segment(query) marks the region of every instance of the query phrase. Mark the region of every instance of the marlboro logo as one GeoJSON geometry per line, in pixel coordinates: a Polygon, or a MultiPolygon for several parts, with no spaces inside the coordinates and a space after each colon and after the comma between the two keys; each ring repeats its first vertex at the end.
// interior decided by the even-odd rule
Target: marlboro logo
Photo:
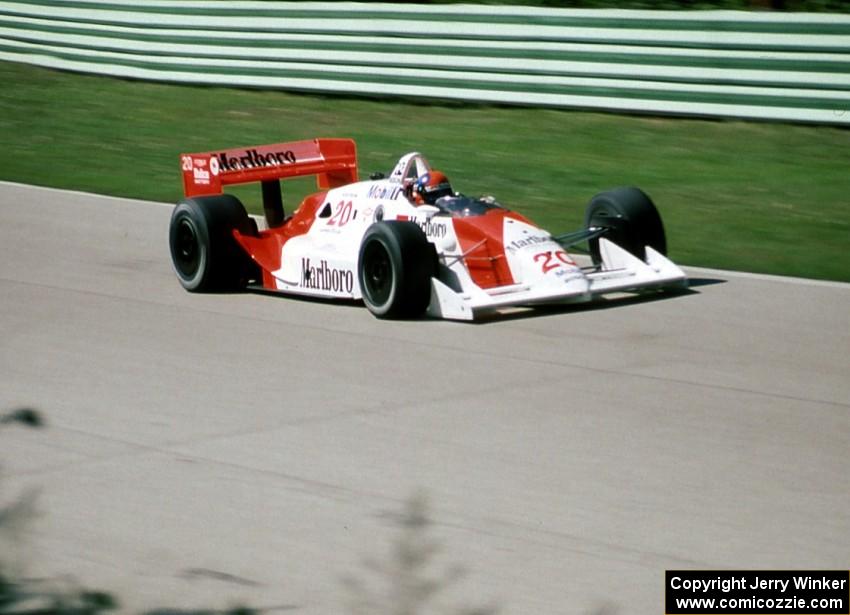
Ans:
{"type": "Polygon", "coordinates": [[[218,162],[218,166],[225,171],[236,171],[248,169],[278,166],[297,163],[297,159],[295,153],[290,150],[265,153],[261,153],[254,149],[250,149],[245,151],[244,155],[238,156],[234,156],[224,152],[215,155],[218,162]]]}

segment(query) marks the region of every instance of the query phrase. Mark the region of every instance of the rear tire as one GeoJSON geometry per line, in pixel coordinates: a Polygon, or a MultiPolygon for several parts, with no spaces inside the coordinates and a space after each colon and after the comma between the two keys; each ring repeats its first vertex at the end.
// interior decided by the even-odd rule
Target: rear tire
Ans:
{"type": "Polygon", "coordinates": [[[377,318],[410,318],[422,316],[430,301],[431,279],[436,273],[437,258],[434,246],[428,242],[423,231],[417,224],[407,221],[382,221],[371,225],[364,235],[359,253],[358,276],[364,304],[377,318]]]}
{"type": "MultiPolygon", "coordinates": [[[[642,260],[646,260],[645,246],[649,246],[661,254],[666,256],[666,238],[660,215],[649,196],[639,189],[632,187],[623,187],[600,193],[591,200],[587,208],[585,218],[585,227],[589,229],[602,227],[609,229],[603,236],[642,260]]],[[[594,263],[598,265],[601,261],[598,238],[589,241],[590,253],[594,263]]]]}
{"type": "Polygon", "coordinates": [[[245,234],[255,234],[256,227],[239,200],[231,195],[221,195],[189,198],[180,201],[172,213],[169,235],[169,241],[173,266],[181,285],[190,292],[228,292],[243,289],[256,270],[250,258],[244,252],[233,237],[233,229],[245,234]]]}

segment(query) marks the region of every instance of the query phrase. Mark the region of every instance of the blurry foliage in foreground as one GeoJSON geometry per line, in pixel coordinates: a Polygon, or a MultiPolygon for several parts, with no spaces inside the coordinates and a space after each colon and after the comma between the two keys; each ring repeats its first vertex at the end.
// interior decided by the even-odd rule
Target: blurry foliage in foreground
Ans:
{"type": "MultiPolygon", "coordinates": [[[[428,502],[424,495],[417,494],[405,501],[403,509],[394,516],[398,531],[385,558],[368,557],[363,561],[366,576],[346,575],[341,579],[347,595],[346,611],[352,615],[426,615],[440,613],[447,615],[497,615],[498,607],[491,605],[481,605],[450,607],[440,598],[466,576],[467,570],[458,564],[440,568],[435,558],[440,552],[440,545],[431,535],[432,522],[428,502]]],[[[36,515],[36,493],[30,492],[6,507],[0,507],[0,615],[100,615],[119,608],[119,600],[110,593],[82,588],[71,577],[55,579],[21,579],[15,563],[3,548],[4,541],[17,541],[36,515]]],[[[191,610],[159,608],[146,611],[141,615],[258,615],[266,610],[240,606],[230,609],[191,610]]],[[[16,426],[41,428],[45,423],[40,412],[30,407],[0,414],[0,429],[16,426]]],[[[616,615],[618,608],[611,603],[591,611],[588,615],[616,615]]]]}
{"type": "MultiPolygon", "coordinates": [[[[403,511],[397,517],[400,532],[393,544],[388,558],[384,560],[372,558],[365,561],[366,570],[373,576],[365,579],[352,575],[342,578],[349,597],[349,612],[355,615],[425,615],[432,612],[439,594],[456,583],[466,572],[456,565],[435,576],[433,569],[433,559],[440,547],[429,535],[431,524],[426,500],[420,495],[407,500],[403,511]]],[[[119,601],[109,593],[81,588],[71,577],[56,579],[21,579],[17,564],[8,554],[10,550],[3,549],[4,543],[17,542],[36,515],[36,493],[30,492],[5,507],[0,507],[0,615],[98,615],[118,608],[119,601]]],[[[0,414],[0,429],[16,426],[39,428],[45,424],[42,415],[31,407],[0,414]]],[[[142,615],[257,615],[260,611],[245,606],[227,610],[188,610],[160,608],[148,611],[142,615]]],[[[488,606],[476,606],[438,611],[452,615],[496,615],[496,608],[488,606]]]]}
{"type": "MultiPolygon", "coordinates": [[[[108,593],[80,588],[70,579],[35,579],[19,578],[16,562],[9,560],[7,554],[11,549],[5,548],[11,543],[19,542],[21,535],[33,518],[37,516],[35,492],[28,492],[7,506],[0,508],[0,614],[31,615],[94,615],[118,607],[115,599],[108,593]]],[[[39,428],[45,425],[42,415],[33,408],[21,408],[0,415],[0,428],[19,426],[39,428]]]]}
{"type": "MultiPolygon", "coordinates": [[[[0,615],[99,615],[119,608],[119,601],[111,593],[83,588],[71,577],[38,579],[26,578],[20,572],[21,565],[14,556],[19,552],[23,534],[39,513],[36,506],[37,492],[29,491],[7,506],[0,506],[0,615]],[[15,544],[15,550],[8,547],[15,544]]],[[[0,429],[21,426],[31,428],[42,428],[45,424],[42,414],[33,408],[24,407],[0,414],[0,429]]],[[[213,610],[191,611],[167,608],[160,608],[147,612],[142,615],[257,615],[255,610],[245,607],[238,607],[227,610],[213,610]]]]}
{"type": "Polygon", "coordinates": [[[421,494],[409,499],[397,519],[399,531],[387,557],[383,559],[371,557],[364,560],[364,567],[370,573],[367,577],[347,576],[342,579],[348,594],[348,609],[354,615],[421,615],[440,612],[455,615],[495,615],[497,608],[490,606],[464,606],[453,609],[438,606],[439,595],[454,585],[466,574],[461,566],[451,566],[442,572],[434,570],[434,559],[439,551],[439,545],[430,535],[431,523],[427,501],[421,494]]]}

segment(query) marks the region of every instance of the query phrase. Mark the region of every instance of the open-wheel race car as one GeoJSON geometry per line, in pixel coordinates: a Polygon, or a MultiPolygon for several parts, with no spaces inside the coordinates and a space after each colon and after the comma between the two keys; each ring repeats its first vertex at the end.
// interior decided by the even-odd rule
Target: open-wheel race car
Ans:
{"type": "Polygon", "coordinates": [[[588,203],[583,229],[555,236],[489,197],[473,198],[455,192],[442,172],[433,170],[421,153],[404,154],[388,176],[379,173],[359,182],[355,143],[347,139],[317,139],[180,156],[186,198],[178,203],[171,217],[169,240],[174,269],[183,288],[195,292],[225,292],[253,288],[318,298],[360,300],[378,318],[413,318],[425,315],[467,321],[504,307],[587,302],[605,293],[686,286],[685,273],[666,257],[666,239],[661,219],[651,200],[637,188],[620,188],[598,194],[588,203]],[[306,197],[289,217],[284,213],[280,179],[315,175],[319,191],[306,197]],[[225,185],[260,182],[266,223],[259,226],[236,197],[222,192],[225,185]],[[591,258],[581,267],[567,250],[586,243],[591,258]]]}

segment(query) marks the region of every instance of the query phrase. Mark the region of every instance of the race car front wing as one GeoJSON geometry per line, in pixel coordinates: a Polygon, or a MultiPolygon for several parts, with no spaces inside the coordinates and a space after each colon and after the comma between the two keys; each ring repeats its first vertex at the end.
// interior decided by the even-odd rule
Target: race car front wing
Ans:
{"type": "Polygon", "coordinates": [[[461,280],[463,291],[457,291],[438,278],[432,278],[431,300],[428,309],[428,316],[456,320],[473,320],[487,313],[508,307],[589,302],[606,293],[638,291],[648,289],[687,288],[687,276],[676,264],[649,246],[645,247],[646,257],[645,262],[603,237],[599,239],[601,266],[588,271],[578,270],[566,280],[562,280],[557,284],[543,284],[531,285],[517,284],[485,290],[474,284],[471,279],[461,280]]]}

